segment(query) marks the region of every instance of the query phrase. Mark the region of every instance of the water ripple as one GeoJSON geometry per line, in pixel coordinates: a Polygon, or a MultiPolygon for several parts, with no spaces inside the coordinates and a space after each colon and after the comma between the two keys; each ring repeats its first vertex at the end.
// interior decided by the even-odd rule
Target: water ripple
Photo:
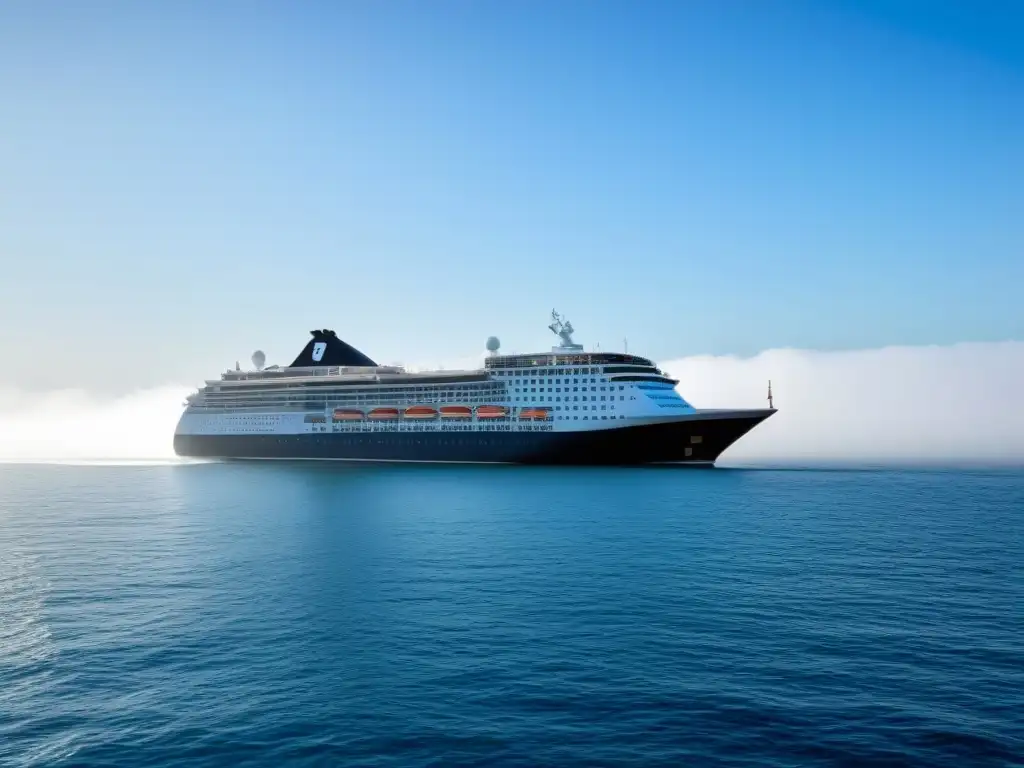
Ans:
{"type": "Polygon", "coordinates": [[[696,472],[454,468],[365,468],[190,464],[161,466],[0,466],[0,762],[14,766],[615,765],[789,766],[796,765],[1011,765],[1024,760],[1024,479],[1017,471],[696,472]]]}

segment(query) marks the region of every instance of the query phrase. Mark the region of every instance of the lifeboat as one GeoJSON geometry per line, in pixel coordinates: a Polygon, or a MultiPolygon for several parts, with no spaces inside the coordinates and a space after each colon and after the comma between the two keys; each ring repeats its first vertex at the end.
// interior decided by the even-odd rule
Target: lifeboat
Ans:
{"type": "Polygon", "coordinates": [[[472,408],[465,406],[442,406],[440,409],[440,416],[443,418],[470,418],[472,415],[472,408]]]}
{"type": "Polygon", "coordinates": [[[369,412],[367,418],[376,420],[397,419],[400,414],[399,410],[396,408],[375,408],[369,412]]]}
{"type": "Polygon", "coordinates": [[[435,408],[428,406],[413,406],[405,410],[403,414],[404,418],[409,419],[432,419],[437,417],[438,412],[435,408]]]}
{"type": "Polygon", "coordinates": [[[358,409],[346,409],[338,408],[333,411],[333,421],[341,421],[362,420],[364,416],[363,412],[358,409]]]}
{"type": "Polygon", "coordinates": [[[519,420],[545,420],[550,418],[550,410],[543,408],[524,408],[519,414],[519,420]]]}
{"type": "Polygon", "coordinates": [[[503,418],[508,416],[508,408],[503,406],[483,405],[476,408],[476,416],[481,419],[498,418],[503,418]]]}

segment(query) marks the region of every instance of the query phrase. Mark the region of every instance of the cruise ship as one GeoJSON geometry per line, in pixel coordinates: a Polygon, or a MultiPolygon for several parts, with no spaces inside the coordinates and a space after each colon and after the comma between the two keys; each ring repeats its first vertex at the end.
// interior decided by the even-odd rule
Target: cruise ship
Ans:
{"type": "Polygon", "coordinates": [[[553,311],[550,329],[560,340],[549,352],[502,355],[497,337],[489,338],[482,369],[411,372],[402,367],[380,365],[327,329],[310,331],[312,337],[290,366],[264,366],[265,354],[254,353],[252,370],[229,370],[188,397],[174,436],[174,450],[179,456],[230,459],[310,459],[352,461],[618,465],[665,463],[710,467],[729,446],[775,411],[769,391],[768,409],[696,409],[676,391],[677,382],[646,358],[623,353],[588,351],[573,341],[573,326],[553,311]]]}

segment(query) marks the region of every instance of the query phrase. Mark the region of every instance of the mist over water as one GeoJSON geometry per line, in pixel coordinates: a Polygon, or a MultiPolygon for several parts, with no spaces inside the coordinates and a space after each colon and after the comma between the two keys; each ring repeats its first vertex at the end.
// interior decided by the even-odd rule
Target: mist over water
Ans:
{"type": "MultiPolygon", "coordinates": [[[[774,349],[749,358],[698,356],[660,363],[662,368],[680,380],[679,391],[689,402],[701,408],[766,407],[767,381],[772,381],[778,413],[743,438],[722,456],[721,465],[799,461],[888,461],[917,460],[1024,461],[1024,341],[833,352],[774,349]]],[[[57,391],[34,394],[0,386],[0,461],[173,460],[172,435],[186,395],[193,389],[183,385],[169,385],[108,399],[80,391],[57,391]]]]}
{"type": "Polygon", "coordinates": [[[67,390],[33,394],[0,387],[0,461],[81,461],[170,460],[175,458],[172,441],[176,423],[183,409],[184,398],[194,389],[181,385],[167,385],[117,397],[104,397],[77,390],[67,390]]]}
{"type": "Polygon", "coordinates": [[[679,392],[698,408],[764,407],[770,378],[779,412],[753,430],[723,455],[727,461],[770,460],[832,461],[931,460],[1024,461],[1024,342],[963,343],[950,346],[892,347],[872,350],[824,352],[785,349],[769,350],[751,358],[717,357],[691,357],[662,364],[664,369],[680,380],[679,392]]]}

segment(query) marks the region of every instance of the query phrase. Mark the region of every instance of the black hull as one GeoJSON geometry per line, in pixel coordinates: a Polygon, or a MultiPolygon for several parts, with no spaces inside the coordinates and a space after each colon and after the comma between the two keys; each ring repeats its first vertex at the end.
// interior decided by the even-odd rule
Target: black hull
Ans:
{"type": "Polygon", "coordinates": [[[727,417],[693,419],[600,430],[569,432],[432,432],[316,433],[289,435],[175,435],[174,448],[178,456],[208,458],[436,462],[611,465],[631,465],[669,462],[702,465],[711,465],[726,448],[775,411],[768,410],[727,417]]]}

